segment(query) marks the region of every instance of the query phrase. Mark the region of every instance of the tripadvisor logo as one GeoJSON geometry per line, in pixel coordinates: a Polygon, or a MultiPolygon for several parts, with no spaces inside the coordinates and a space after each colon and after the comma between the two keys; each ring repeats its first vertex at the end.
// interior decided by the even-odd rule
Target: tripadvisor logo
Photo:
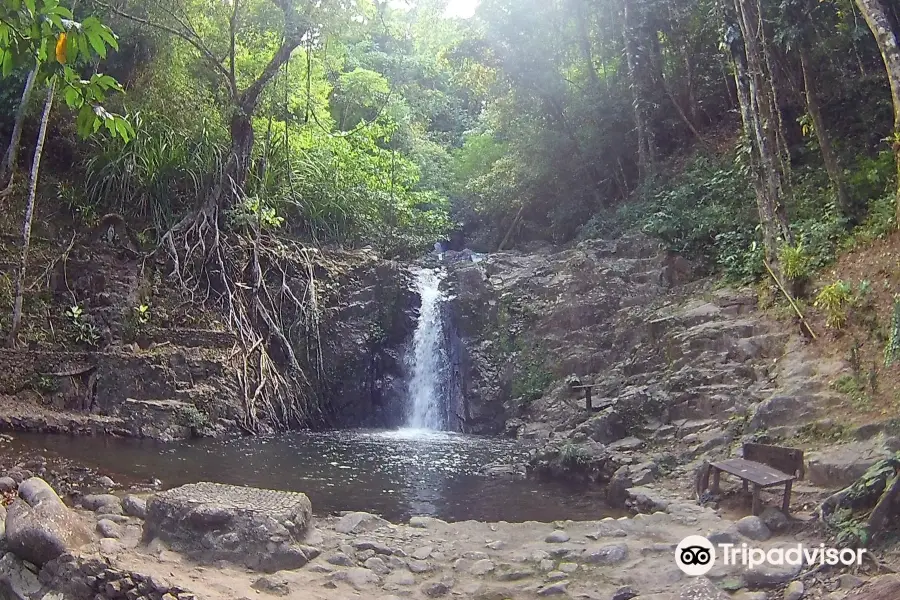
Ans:
{"type": "Polygon", "coordinates": [[[823,543],[816,547],[807,547],[801,544],[768,549],[750,547],[745,543],[740,545],[728,543],[718,545],[718,550],[707,538],[700,536],[688,536],[679,543],[675,551],[675,560],[678,567],[688,576],[702,576],[711,571],[719,555],[723,565],[743,565],[750,570],[764,565],[829,565],[860,566],[867,549],[848,549],[826,548],[823,543]]]}

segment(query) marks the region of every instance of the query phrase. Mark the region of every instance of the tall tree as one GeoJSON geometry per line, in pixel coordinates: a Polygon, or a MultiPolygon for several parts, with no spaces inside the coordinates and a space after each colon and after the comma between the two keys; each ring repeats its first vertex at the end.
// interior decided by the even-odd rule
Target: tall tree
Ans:
{"type": "Polygon", "coordinates": [[[898,227],[900,224],[900,27],[889,10],[889,4],[884,0],[855,0],[876,40],[886,68],[892,95],[894,114],[893,138],[891,141],[897,164],[897,198],[896,215],[898,227]]]}

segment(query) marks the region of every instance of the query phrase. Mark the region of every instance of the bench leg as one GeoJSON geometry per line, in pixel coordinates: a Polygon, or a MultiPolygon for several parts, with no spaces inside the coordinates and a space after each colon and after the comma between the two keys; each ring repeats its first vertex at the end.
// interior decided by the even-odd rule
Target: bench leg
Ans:
{"type": "Polygon", "coordinates": [[[742,480],[743,487],[743,491],[744,495],[748,495],[749,493],[749,484],[748,480],[742,480]]]}
{"type": "Polygon", "coordinates": [[[789,515],[790,507],[790,502],[792,490],[792,481],[788,481],[785,485],[785,488],[783,500],[782,511],[785,515],[789,515]]]}
{"type": "Polygon", "coordinates": [[[758,516],[761,512],[761,486],[755,483],[753,487],[752,502],[752,515],[758,516]]]}
{"type": "Polygon", "coordinates": [[[720,470],[714,467],[710,467],[712,471],[713,478],[711,488],[711,493],[716,494],[720,493],[720,470]]]}

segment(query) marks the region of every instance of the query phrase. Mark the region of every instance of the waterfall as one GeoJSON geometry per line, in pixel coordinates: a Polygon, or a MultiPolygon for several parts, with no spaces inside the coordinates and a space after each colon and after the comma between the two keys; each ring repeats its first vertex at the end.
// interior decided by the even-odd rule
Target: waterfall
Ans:
{"type": "Polygon", "coordinates": [[[445,381],[447,377],[447,354],[445,348],[444,327],[442,313],[442,304],[444,297],[439,287],[446,274],[440,269],[422,269],[417,273],[416,286],[421,298],[421,306],[414,336],[411,357],[411,371],[408,382],[407,395],[409,408],[407,426],[414,429],[445,430],[447,424],[445,402],[445,381]]]}

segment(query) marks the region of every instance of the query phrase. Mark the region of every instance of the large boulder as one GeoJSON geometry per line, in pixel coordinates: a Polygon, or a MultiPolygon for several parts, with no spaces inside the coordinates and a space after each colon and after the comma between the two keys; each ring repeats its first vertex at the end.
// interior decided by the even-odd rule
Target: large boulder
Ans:
{"type": "Polygon", "coordinates": [[[19,487],[19,498],[9,506],[6,521],[6,534],[7,548],[20,558],[38,565],[42,565],[56,558],[68,550],[84,545],[91,540],[91,533],[79,516],[68,508],[49,485],[42,479],[34,477],[23,482],[19,487]]]}
{"type": "Polygon", "coordinates": [[[301,493],[268,490],[203,482],[175,488],[151,497],[147,503],[147,513],[144,525],[144,539],[148,542],[155,538],[160,538],[198,562],[210,564],[221,559],[255,570],[267,572],[300,568],[317,555],[320,551],[301,544],[312,518],[311,504],[307,496],[301,493]]]}
{"type": "Polygon", "coordinates": [[[870,581],[866,585],[859,589],[852,595],[847,597],[850,599],[863,600],[896,600],[900,595],[900,576],[892,574],[879,577],[870,581]]]}

